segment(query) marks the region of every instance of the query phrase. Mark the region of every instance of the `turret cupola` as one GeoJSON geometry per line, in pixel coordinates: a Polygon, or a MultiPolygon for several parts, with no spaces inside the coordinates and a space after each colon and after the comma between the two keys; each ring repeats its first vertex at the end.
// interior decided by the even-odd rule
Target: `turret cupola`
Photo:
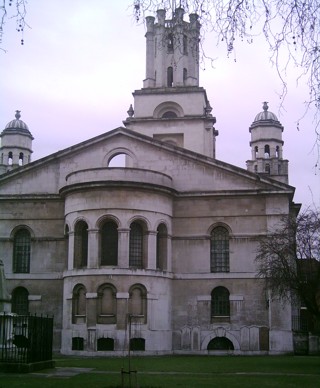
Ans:
{"type": "Polygon", "coordinates": [[[6,125],[4,130],[0,134],[1,143],[0,152],[0,173],[4,173],[12,169],[26,164],[31,161],[32,147],[32,140],[34,139],[26,123],[20,119],[21,116],[20,111],[17,110],[15,114],[15,119],[11,121],[6,125]]]}
{"type": "Polygon", "coordinates": [[[282,137],[283,127],[275,114],[269,111],[268,102],[263,102],[263,111],[257,114],[249,130],[251,134],[251,139],[250,143],[252,154],[252,159],[247,162],[247,168],[249,171],[268,175],[273,178],[285,183],[288,183],[288,161],[283,159],[283,142],[282,137]]]}

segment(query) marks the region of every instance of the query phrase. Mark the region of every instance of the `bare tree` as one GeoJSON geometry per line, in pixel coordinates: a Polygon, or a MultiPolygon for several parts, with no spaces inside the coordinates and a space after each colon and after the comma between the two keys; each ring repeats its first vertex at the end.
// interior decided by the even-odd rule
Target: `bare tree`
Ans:
{"type": "MultiPolygon", "coordinates": [[[[26,16],[27,10],[26,6],[27,0],[1,0],[0,7],[0,46],[1,48],[3,37],[4,31],[4,27],[8,19],[14,19],[16,23],[16,29],[20,36],[20,42],[22,46],[24,43],[24,30],[27,25],[26,20],[26,16]]],[[[6,51],[3,48],[1,49],[6,51]]]]}
{"type": "MultiPolygon", "coordinates": [[[[288,92],[286,78],[287,72],[293,69],[299,70],[297,81],[308,85],[309,91],[309,97],[305,102],[307,112],[311,106],[315,113],[315,143],[320,150],[320,132],[319,128],[320,120],[320,2],[316,0],[201,0],[134,0],[132,4],[134,15],[137,21],[143,20],[146,13],[153,13],[159,8],[168,10],[172,16],[176,7],[181,7],[188,13],[197,13],[202,27],[202,41],[208,33],[213,33],[217,43],[225,44],[227,54],[235,53],[235,49],[238,41],[245,41],[250,44],[254,42],[257,37],[263,35],[269,47],[270,61],[274,64],[283,86],[280,96],[283,102],[288,92]]],[[[320,156],[318,151],[318,162],[320,156]]]]}
{"type": "Polygon", "coordinates": [[[294,216],[283,218],[279,226],[272,232],[266,236],[260,239],[256,260],[258,268],[258,276],[265,279],[265,288],[270,291],[273,297],[278,297],[285,300],[293,300],[297,298],[307,309],[313,320],[313,327],[315,332],[320,333],[320,211],[308,209],[296,217],[294,216]]]}

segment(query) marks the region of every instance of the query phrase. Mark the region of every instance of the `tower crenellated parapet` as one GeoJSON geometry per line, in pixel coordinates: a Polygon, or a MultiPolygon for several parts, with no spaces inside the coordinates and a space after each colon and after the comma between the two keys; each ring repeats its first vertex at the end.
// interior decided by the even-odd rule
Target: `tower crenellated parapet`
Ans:
{"type": "Polygon", "coordinates": [[[166,19],[166,11],[161,9],[157,11],[157,20],[151,16],[146,18],[147,31],[145,36],[146,38],[146,78],[143,84],[143,88],[155,88],[193,86],[199,86],[199,49],[200,25],[197,14],[191,14],[188,22],[184,20],[184,8],[176,8],[174,13],[172,19],[166,19]]]}

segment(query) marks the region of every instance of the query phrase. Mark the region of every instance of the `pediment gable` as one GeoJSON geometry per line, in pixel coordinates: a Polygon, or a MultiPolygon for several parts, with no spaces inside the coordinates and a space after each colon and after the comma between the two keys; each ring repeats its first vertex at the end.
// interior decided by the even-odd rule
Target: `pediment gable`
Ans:
{"type": "Polygon", "coordinates": [[[124,128],[121,127],[55,153],[0,176],[0,194],[24,194],[43,193],[58,194],[60,189],[66,184],[66,178],[71,172],[96,169],[107,169],[112,156],[124,153],[130,161],[130,168],[139,170],[154,171],[170,177],[173,189],[179,193],[201,193],[225,195],[253,192],[280,192],[294,193],[294,188],[290,186],[273,180],[267,177],[263,177],[227,163],[201,155],[167,143],[160,141],[124,128]]]}

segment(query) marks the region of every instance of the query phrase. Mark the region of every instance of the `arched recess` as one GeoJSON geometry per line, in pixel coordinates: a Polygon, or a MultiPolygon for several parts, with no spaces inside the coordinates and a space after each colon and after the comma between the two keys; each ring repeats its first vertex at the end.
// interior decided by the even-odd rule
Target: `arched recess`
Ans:
{"type": "Polygon", "coordinates": [[[171,112],[175,114],[176,114],[177,117],[184,117],[184,112],[181,106],[175,102],[171,101],[167,101],[158,105],[155,109],[153,113],[153,117],[156,118],[163,118],[163,117],[167,112],[171,112]]]}
{"type": "Polygon", "coordinates": [[[137,162],[137,158],[133,152],[126,148],[122,147],[117,147],[110,151],[106,154],[103,161],[103,165],[111,168],[113,167],[130,168],[137,167],[138,163],[137,162]]]}
{"type": "Polygon", "coordinates": [[[217,337],[224,337],[229,340],[232,344],[235,351],[240,350],[240,345],[236,337],[222,327],[218,327],[220,328],[215,329],[212,333],[208,334],[203,340],[201,344],[201,350],[207,350],[209,344],[211,340],[217,337]]]}
{"type": "Polygon", "coordinates": [[[164,223],[160,223],[157,229],[156,251],[156,268],[163,271],[163,270],[167,270],[167,266],[168,244],[168,232],[167,227],[164,223]]]}
{"type": "Polygon", "coordinates": [[[147,323],[147,291],[145,287],[141,284],[135,284],[129,288],[129,293],[128,308],[128,312],[131,317],[131,322],[133,325],[137,323],[147,323]]]}
{"type": "Polygon", "coordinates": [[[233,344],[228,338],[224,337],[214,337],[209,343],[207,347],[207,350],[223,350],[228,351],[232,350],[233,352],[234,348],[233,344]]]}
{"type": "Polygon", "coordinates": [[[97,309],[97,323],[102,324],[112,324],[116,323],[117,300],[116,299],[116,288],[111,284],[103,284],[98,288],[97,309]]]}
{"type": "Polygon", "coordinates": [[[72,323],[74,324],[78,324],[85,323],[86,321],[86,290],[85,286],[81,284],[77,284],[74,288],[73,290],[72,297],[72,323]]]}

